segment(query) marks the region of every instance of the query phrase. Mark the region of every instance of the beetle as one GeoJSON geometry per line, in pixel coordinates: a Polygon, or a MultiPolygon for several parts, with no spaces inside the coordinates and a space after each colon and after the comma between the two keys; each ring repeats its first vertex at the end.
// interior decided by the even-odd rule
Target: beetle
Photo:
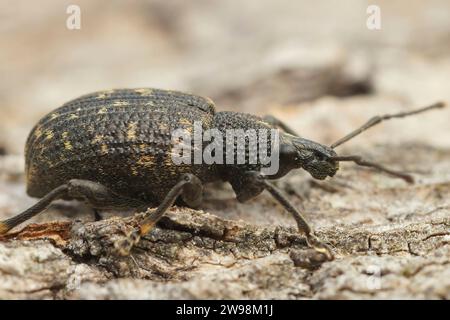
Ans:
{"type": "MultiPolygon", "coordinates": [[[[27,194],[33,197],[41,198],[36,204],[23,212],[0,223],[0,235],[46,209],[52,201],[59,199],[84,201],[92,207],[98,219],[98,210],[122,208],[144,210],[153,205],[157,206],[156,210],[146,212],[139,226],[129,237],[116,243],[116,250],[123,255],[128,254],[132,247],[141,237],[149,232],[167,210],[177,200],[184,205],[195,208],[201,203],[203,184],[220,180],[230,183],[238,201],[243,202],[255,197],[266,189],[295,218],[299,231],[305,235],[308,244],[325,260],[333,260],[333,254],[329,246],[318,239],[304,217],[270,181],[282,177],[292,170],[302,168],[310,173],[313,178],[322,180],[335,175],[341,161],[352,161],[359,165],[372,167],[412,183],[412,177],[405,173],[394,171],[355,155],[346,156],[338,155],[333,149],[371,127],[387,119],[403,117],[433,109],[444,107],[443,102],[413,111],[374,117],[361,127],[329,146],[324,145],[301,137],[284,123],[273,116],[261,117],[244,113],[224,111],[218,112],[210,99],[182,92],[149,88],[108,90],[91,93],[70,101],[43,117],[34,127],[28,137],[25,148],[27,194]],[[263,130],[274,130],[279,134],[278,149],[279,170],[275,173],[266,175],[261,172],[264,166],[260,161],[250,161],[249,152],[253,150],[247,138],[242,148],[232,139],[231,146],[237,156],[243,155],[244,163],[187,163],[175,164],[173,155],[177,143],[172,136],[173,131],[179,129],[192,136],[195,123],[200,123],[202,129],[216,129],[220,134],[232,129],[252,129],[259,133],[263,130]]],[[[269,139],[269,150],[273,141],[269,139]]],[[[206,147],[203,143],[200,150],[206,147]]]]}

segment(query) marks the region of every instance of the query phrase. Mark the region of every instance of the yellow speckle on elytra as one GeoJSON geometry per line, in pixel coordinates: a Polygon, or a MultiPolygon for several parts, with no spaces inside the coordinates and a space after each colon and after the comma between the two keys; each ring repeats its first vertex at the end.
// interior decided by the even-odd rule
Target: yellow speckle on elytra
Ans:
{"type": "Polygon", "coordinates": [[[141,94],[141,96],[148,96],[152,95],[152,91],[154,90],[147,88],[138,88],[140,89],[135,89],[135,93],[136,92],[141,94]]]}
{"type": "Polygon", "coordinates": [[[96,128],[92,125],[88,125],[86,129],[87,131],[87,132],[91,133],[95,132],[96,128]]]}
{"type": "Polygon", "coordinates": [[[155,165],[156,164],[155,159],[156,158],[152,155],[143,155],[145,156],[141,156],[137,162],[137,164],[138,164],[145,167],[151,167],[155,165]]]}
{"type": "Polygon", "coordinates": [[[191,126],[192,124],[192,123],[189,119],[185,118],[181,118],[178,122],[180,122],[178,123],[182,125],[191,126]]]}
{"type": "Polygon", "coordinates": [[[38,137],[42,136],[42,131],[40,127],[36,129],[34,134],[36,138],[40,138],[38,137]]]}
{"type": "Polygon", "coordinates": [[[137,176],[139,173],[136,167],[132,166],[131,169],[132,175],[137,176]]]}
{"type": "Polygon", "coordinates": [[[210,106],[214,106],[214,102],[211,98],[207,97],[204,97],[204,98],[206,101],[210,106]]]}
{"type": "Polygon", "coordinates": [[[112,94],[116,90],[111,89],[109,90],[107,90],[99,92],[97,96],[98,99],[103,99],[112,94]]]}
{"type": "Polygon", "coordinates": [[[53,138],[54,136],[54,134],[52,130],[47,130],[45,134],[46,135],[46,139],[49,140],[53,138]]]}
{"type": "Polygon", "coordinates": [[[62,133],[61,136],[64,140],[65,139],[67,138],[69,133],[66,131],[62,133]]]}
{"type": "Polygon", "coordinates": [[[72,150],[73,148],[73,147],[70,141],[64,141],[64,148],[67,150],[72,150]]]}
{"type": "Polygon", "coordinates": [[[96,134],[94,138],[93,138],[91,142],[92,144],[96,144],[103,141],[104,137],[104,136],[100,134],[96,134]]]}
{"type": "Polygon", "coordinates": [[[180,154],[178,154],[175,152],[172,151],[168,154],[167,154],[163,161],[163,162],[165,165],[165,166],[170,168],[171,167],[174,165],[173,158],[176,157],[180,157],[180,154]]]}
{"type": "Polygon", "coordinates": [[[108,146],[105,144],[104,143],[101,147],[101,154],[105,155],[108,154],[108,146]]]}
{"type": "Polygon", "coordinates": [[[193,128],[192,126],[190,127],[184,128],[183,130],[183,134],[189,136],[193,134],[193,128]]]}
{"type": "Polygon", "coordinates": [[[164,123],[160,123],[159,125],[159,129],[162,131],[168,130],[169,128],[168,124],[164,123]]]}
{"type": "Polygon", "coordinates": [[[128,106],[129,104],[129,102],[125,101],[117,100],[119,101],[115,101],[111,104],[114,106],[128,106]]]}
{"type": "Polygon", "coordinates": [[[70,114],[69,117],[69,119],[76,119],[80,117],[76,114],[70,114]]]}
{"type": "Polygon", "coordinates": [[[26,173],[27,181],[28,181],[32,180],[35,175],[36,175],[36,171],[37,171],[35,166],[31,166],[27,168],[26,173]]]}
{"type": "Polygon", "coordinates": [[[52,119],[52,120],[57,118],[59,115],[58,113],[53,113],[50,115],[50,119],[52,119]]]}
{"type": "Polygon", "coordinates": [[[137,123],[135,122],[131,122],[128,124],[127,133],[127,139],[132,140],[136,139],[136,133],[137,123]]]}
{"type": "Polygon", "coordinates": [[[97,113],[98,114],[106,114],[108,110],[107,109],[106,107],[102,107],[97,113]]]}

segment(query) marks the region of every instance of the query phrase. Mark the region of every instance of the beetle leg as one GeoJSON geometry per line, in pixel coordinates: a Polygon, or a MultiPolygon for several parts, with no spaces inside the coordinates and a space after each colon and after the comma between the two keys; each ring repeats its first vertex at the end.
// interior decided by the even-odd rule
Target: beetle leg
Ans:
{"type": "Polygon", "coordinates": [[[252,171],[247,173],[249,179],[248,181],[253,184],[253,187],[258,186],[262,187],[271,193],[271,194],[294,218],[296,220],[299,231],[305,234],[308,245],[314,249],[318,253],[324,255],[325,259],[329,261],[334,259],[334,256],[330,247],[318,239],[314,234],[313,230],[302,215],[288,200],[277,187],[276,187],[271,183],[262,175],[258,172],[252,171]]]}
{"type": "Polygon", "coordinates": [[[56,188],[47,194],[34,205],[23,212],[7,220],[0,222],[0,234],[4,234],[16,226],[30,219],[47,208],[54,200],[61,199],[68,199],[84,200],[93,208],[132,208],[143,204],[142,202],[121,196],[101,184],[87,180],[74,179],[56,188]]]}
{"type": "Polygon", "coordinates": [[[84,201],[90,206],[95,209],[127,209],[140,207],[144,204],[142,201],[120,195],[109,188],[100,183],[88,180],[73,179],[68,182],[68,197],[74,199],[84,201]]]}
{"type": "Polygon", "coordinates": [[[191,174],[184,174],[180,181],[171,189],[157,208],[153,211],[147,212],[140,224],[139,230],[136,230],[127,237],[116,242],[115,244],[116,252],[123,256],[128,255],[133,246],[139,241],[141,237],[149,233],[156,224],[165,213],[174,203],[180,195],[185,203],[190,206],[197,206],[200,202],[202,198],[202,185],[200,180],[195,176],[191,174]]]}
{"type": "Polygon", "coordinates": [[[140,224],[140,235],[142,236],[148,233],[162,216],[163,216],[167,209],[171,207],[180,194],[187,205],[192,206],[197,206],[201,200],[202,188],[201,181],[195,176],[191,174],[185,174],[181,179],[168,193],[156,210],[150,213],[147,213],[143,220],[140,224]]]}
{"type": "Polygon", "coordinates": [[[64,184],[56,188],[50,192],[31,207],[23,212],[15,216],[4,221],[0,222],[0,234],[4,234],[16,226],[30,219],[47,208],[50,203],[56,199],[60,199],[67,195],[68,185],[64,184]]]}
{"type": "Polygon", "coordinates": [[[273,126],[281,129],[285,132],[292,135],[299,137],[301,136],[283,121],[271,115],[265,115],[264,117],[263,115],[263,120],[273,126]]]}
{"type": "Polygon", "coordinates": [[[94,208],[93,209],[94,219],[95,221],[99,221],[103,220],[103,218],[98,209],[94,208]]]}

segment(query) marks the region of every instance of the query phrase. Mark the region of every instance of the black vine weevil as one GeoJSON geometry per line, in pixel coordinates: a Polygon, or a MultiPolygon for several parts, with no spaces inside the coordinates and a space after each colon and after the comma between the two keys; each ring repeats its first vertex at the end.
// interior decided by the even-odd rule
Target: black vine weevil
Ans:
{"type": "MultiPolygon", "coordinates": [[[[229,182],[235,191],[237,199],[242,202],[259,195],[263,190],[267,190],[294,216],[300,231],[305,234],[308,244],[318,252],[322,261],[334,258],[330,248],[319,240],[301,214],[269,180],[280,178],[293,169],[304,168],[316,179],[323,179],[336,173],[339,161],[353,161],[360,165],[374,167],[412,183],[412,178],[406,174],[394,171],[364,160],[357,156],[338,156],[333,149],[370,127],[386,119],[405,116],[445,106],[439,103],[415,111],[372,118],[369,122],[329,147],[300,137],[283,123],[272,117],[261,117],[235,112],[216,112],[212,100],[180,92],[144,88],[111,90],[93,93],[71,101],[42,118],[29,135],[25,148],[27,192],[30,196],[42,198],[39,202],[24,212],[0,223],[0,235],[42,211],[55,199],[75,199],[85,201],[95,209],[122,208],[136,208],[140,210],[153,204],[158,205],[157,209],[146,215],[140,224],[140,228],[116,246],[120,253],[126,254],[142,235],[147,234],[165,212],[180,196],[184,204],[193,207],[198,206],[202,199],[202,184],[219,180],[229,182]],[[194,122],[200,122],[203,128],[215,128],[222,132],[231,129],[277,129],[279,133],[279,171],[274,175],[261,175],[262,164],[249,162],[249,144],[247,140],[244,148],[237,149],[237,154],[245,152],[245,162],[241,164],[196,163],[175,165],[172,159],[174,144],[170,133],[180,128],[191,134],[193,130],[194,122]]],[[[233,139],[233,148],[237,148],[233,139]]]]}

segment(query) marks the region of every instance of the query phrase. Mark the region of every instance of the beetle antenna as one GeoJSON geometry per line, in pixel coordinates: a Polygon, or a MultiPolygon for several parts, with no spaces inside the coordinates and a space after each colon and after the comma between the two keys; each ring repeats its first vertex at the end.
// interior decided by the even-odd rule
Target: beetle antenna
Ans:
{"type": "Polygon", "coordinates": [[[414,178],[410,175],[404,172],[392,170],[385,167],[376,163],[364,160],[361,156],[355,155],[349,155],[347,156],[338,156],[332,157],[329,159],[336,161],[350,161],[355,163],[361,166],[370,167],[374,168],[378,170],[389,174],[395,177],[397,177],[411,184],[414,183],[414,178]]]}
{"type": "Polygon", "coordinates": [[[333,149],[360,134],[370,128],[380,123],[385,120],[388,120],[394,118],[402,118],[408,116],[413,115],[427,111],[432,109],[441,108],[445,107],[445,103],[441,102],[437,102],[429,106],[418,109],[408,112],[402,112],[394,114],[389,114],[378,116],[373,117],[360,127],[332,144],[331,147],[333,149]]]}

